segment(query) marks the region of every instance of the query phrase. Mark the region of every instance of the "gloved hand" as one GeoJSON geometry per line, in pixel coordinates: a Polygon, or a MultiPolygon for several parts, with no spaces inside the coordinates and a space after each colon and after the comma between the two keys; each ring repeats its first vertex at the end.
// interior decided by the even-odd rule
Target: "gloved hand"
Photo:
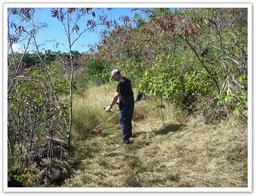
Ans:
{"type": "Polygon", "coordinates": [[[105,109],[106,112],[111,112],[111,107],[109,106],[108,105],[105,109]]]}

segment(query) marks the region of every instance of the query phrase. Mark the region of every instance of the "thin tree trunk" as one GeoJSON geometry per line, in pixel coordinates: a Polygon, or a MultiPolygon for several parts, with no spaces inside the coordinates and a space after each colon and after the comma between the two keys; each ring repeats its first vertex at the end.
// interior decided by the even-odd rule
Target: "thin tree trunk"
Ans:
{"type": "Polygon", "coordinates": [[[219,95],[221,92],[218,82],[214,76],[212,75],[210,71],[198,55],[195,49],[189,41],[185,38],[184,40],[186,41],[186,42],[190,47],[196,55],[197,59],[199,60],[203,67],[207,72],[211,78],[217,89],[219,95]]]}
{"type": "Polygon", "coordinates": [[[69,84],[70,92],[69,96],[70,94],[69,107],[69,118],[68,131],[67,135],[68,143],[68,149],[70,146],[71,138],[72,122],[72,116],[73,100],[73,88],[72,86],[73,82],[74,68],[73,66],[72,55],[70,51],[71,64],[70,62],[71,69],[70,78],[69,84]]]}

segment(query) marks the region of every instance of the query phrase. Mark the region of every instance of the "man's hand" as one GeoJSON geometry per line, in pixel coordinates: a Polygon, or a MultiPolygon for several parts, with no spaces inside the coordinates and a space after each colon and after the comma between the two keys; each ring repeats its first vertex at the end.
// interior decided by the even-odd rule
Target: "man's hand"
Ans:
{"type": "Polygon", "coordinates": [[[110,105],[106,107],[105,110],[107,112],[111,112],[111,106],[110,105]]]}

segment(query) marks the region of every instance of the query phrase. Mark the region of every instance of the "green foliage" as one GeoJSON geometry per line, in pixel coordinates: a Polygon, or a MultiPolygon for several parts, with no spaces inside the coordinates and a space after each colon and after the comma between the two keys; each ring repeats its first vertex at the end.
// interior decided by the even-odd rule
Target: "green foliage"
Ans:
{"type": "MultiPolygon", "coordinates": [[[[25,181],[24,172],[24,168],[19,166],[18,168],[16,164],[15,166],[15,162],[14,160],[13,164],[10,165],[13,167],[9,167],[8,170],[8,177],[12,177],[13,179],[18,181],[19,182],[23,183],[25,181]]],[[[10,166],[9,164],[8,166],[10,166]]]]}
{"type": "Polygon", "coordinates": [[[85,79],[88,81],[92,81],[94,84],[99,85],[105,84],[105,83],[109,81],[109,71],[107,68],[107,66],[103,60],[93,57],[95,56],[90,56],[90,57],[84,66],[85,68],[85,79]]]}
{"type": "MultiPolygon", "coordinates": [[[[69,83],[68,79],[64,78],[56,78],[56,80],[55,80],[53,85],[54,85],[55,92],[58,94],[64,95],[63,94],[67,95],[69,92],[69,83]]],[[[75,86],[74,82],[72,85],[74,85],[74,88],[75,86]]]]}
{"type": "Polygon", "coordinates": [[[141,28],[145,25],[146,25],[146,21],[142,19],[138,13],[135,13],[134,18],[136,24],[136,28],[139,30],[141,28]]]}
{"type": "MultiPolygon", "coordinates": [[[[69,79],[67,75],[61,70],[61,66],[56,62],[53,63],[55,64],[51,63],[52,65],[48,65],[50,64],[45,65],[49,71],[50,74],[53,79],[53,85],[55,93],[59,96],[64,95],[68,95],[69,93],[69,79]]],[[[74,81],[72,84],[72,87],[75,91],[77,88],[77,81],[74,81]]]]}
{"type": "Polygon", "coordinates": [[[16,144],[21,144],[29,148],[33,143],[32,141],[37,137],[42,137],[48,135],[46,127],[50,125],[46,121],[50,106],[47,104],[50,104],[47,93],[43,84],[36,81],[31,80],[29,81],[17,81],[16,86],[10,93],[9,91],[8,100],[8,134],[9,138],[8,138],[13,146],[16,144]]]}
{"type": "Polygon", "coordinates": [[[144,64],[141,62],[137,62],[129,58],[123,63],[118,64],[114,67],[117,69],[121,70],[122,74],[131,80],[134,86],[135,86],[136,82],[140,80],[142,75],[143,75],[144,71],[144,64]]]}
{"type": "Polygon", "coordinates": [[[54,96],[54,92],[49,91],[49,84],[46,79],[43,75],[42,66],[38,66],[33,68],[23,71],[23,76],[18,78],[14,81],[13,88],[9,91],[8,96],[8,139],[11,151],[10,154],[14,156],[18,155],[23,155],[25,149],[32,149],[36,145],[35,141],[39,141],[44,138],[48,136],[53,136],[54,131],[62,132],[63,128],[64,121],[63,117],[66,116],[65,106],[64,102],[60,101],[57,104],[54,96]],[[18,149],[18,146],[23,147],[18,149]]]}
{"type": "Polygon", "coordinates": [[[23,62],[25,63],[27,67],[31,67],[31,66],[35,65],[35,64],[40,62],[38,58],[38,57],[30,55],[31,54],[25,54],[23,58],[23,62]]]}
{"type": "Polygon", "coordinates": [[[225,95],[225,93],[220,94],[218,97],[219,101],[218,104],[222,104],[224,103],[228,104],[231,110],[234,115],[242,116],[246,118],[248,117],[248,98],[247,85],[247,80],[245,75],[243,75],[238,78],[239,85],[240,84],[238,88],[240,89],[237,91],[232,91],[231,92],[230,87],[225,95]]]}
{"type": "Polygon", "coordinates": [[[98,119],[98,111],[94,111],[93,108],[80,108],[74,110],[73,119],[74,122],[73,127],[76,132],[83,136],[85,136],[87,137],[91,135],[90,131],[91,132],[93,128],[97,126],[98,123],[99,125],[100,119],[98,119]]]}
{"type": "Polygon", "coordinates": [[[137,88],[144,92],[149,96],[154,97],[160,97],[170,101],[174,101],[178,103],[182,103],[184,101],[194,102],[194,101],[198,100],[208,93],[211,84],[206,80],[210,80],[206,73],[204,69],[199,69],[199,65],[195,65],[190,67],[185,64],[190,62],[184,61],[183,57],[172,54],[168,55],[160,55],[156,57],[155,64],[151,68],[146,70],[142,77],[138,82],[138,86],[137,88]]]}

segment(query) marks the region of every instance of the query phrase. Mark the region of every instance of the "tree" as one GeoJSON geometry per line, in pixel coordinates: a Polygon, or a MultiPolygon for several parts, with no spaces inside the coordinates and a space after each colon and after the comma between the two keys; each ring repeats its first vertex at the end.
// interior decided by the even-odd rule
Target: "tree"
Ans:
{"type": "MultiPolygon", "coordinates": [[[[47,137],[51,139],[61,132],[63,129],[63,119],[65,122],[65,115],[57,115],[60,113],[65,113],[65,106],[59,99],[54,90],[53,79],[49,73],[49,64],[46,64],[46,60],[50,54],[42,54],[40,46],[36,40],[38,31],[48,26],[44,23],[36,23],[34,20],[35,9],[25,8],[13,8],[8,10],[9,16],[13,14],[18,17],[18,22],[11,21],[10,17],[8,17],[8,91],[8,148],[11,156],[8,156],[9,163],[8,167],[15,167],[18,165],[19,169],[26,165],[25,158],[24,160],[26,154],[34,149],[36,145],[47,137]],[[20,51],[23,53],[15,53],[13,49],[13,43],[24,43],[24,51],[20,51]],[[34,48],[32,55],[28,48],[34,48]]],[[[53,154],[49,154],[49,158],[53,158],[53,154]]],[[[50,151],[51,146],[48,146],[50,151]]]]}
{"type": "Polygon", "coordinates": [[[74,73],[74,60],[72,54],[72,50],[73,46],[86,31],[93,31],[97,26],[102,25],[110,29],[111,22],[107,20],[107,17],[105,13],[101,14],[97,14],[95,9],[89,8],[53,8],[51,11],[53,17],[59,20],[63,27],[67,40],[68,45],[67,49],[69,57],[68,56],[69,60],[67,62],[67,69],[69,77],[69,122],[67,128],[67,132],[68,148],[70,145],[71,140],[72,120],[73,89],[74,73]],[[85,19],[88,15],[92,17],[89,19],[85,19]],[[94,20],[97,16],[98,18],[96,21],[94,20]],[[80,24],[81,20],[84,22],[80,24]],[[86,25],[82,25],[86,23],[86,25]]]}
{"type": "Polygon", "coordinates": [[[119,27],[113,30],[108,38],[104,40],[99,48],[99,56],[103,53],[105,58],[112,59],[126,74],[130,74],[137,84],[138,88],[153,96],[164,96],[161,98],[173,98],[177,101],[187,102],[189,100],[193,101],[214,100],[226,110],[227,115],[232,112],[246,117],[247,109],[247,26],[247,10],[239,8],[228,8],[204,9],[200,8],[182,9],[170,9],[155,8],[151,9],[141,9],[142,13],[148,17],[143,20],[137,16],[135,20],[139,26],[135,28],[119,27]],[[166,73],[170,76],[163,77],[166,73]],[[168,79],[173,82],[168,83],[168,79]],[[175,66],[175,70],[171,69],[175,66]]]}

